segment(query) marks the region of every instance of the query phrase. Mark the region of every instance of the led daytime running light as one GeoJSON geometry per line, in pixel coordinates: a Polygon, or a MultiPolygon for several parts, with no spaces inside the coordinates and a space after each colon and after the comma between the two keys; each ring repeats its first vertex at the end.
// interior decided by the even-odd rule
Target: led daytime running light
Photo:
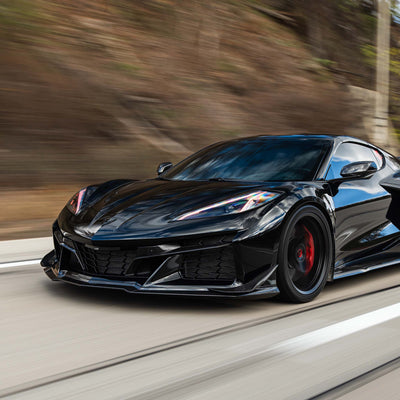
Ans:
{"type": "Polygon", "coordinates": [[[202,212],[225,206],[229,204],[234,203],[241,200],[247,199],[247,202],[239,209],[238,209],[232,213],[239,213],[250,209],[269,200],[270,200],[277,196],[277,193],[272,193],[259,191],[252,193],[222,201],[196,210],[188,213],[184,214],[177,218],[177,220],[182,220],[201,214],[202,212]]]}

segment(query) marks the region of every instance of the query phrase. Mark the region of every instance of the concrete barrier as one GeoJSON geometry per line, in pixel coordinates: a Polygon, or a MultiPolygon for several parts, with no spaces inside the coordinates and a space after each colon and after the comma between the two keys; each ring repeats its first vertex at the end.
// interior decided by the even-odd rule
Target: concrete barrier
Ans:
{"type": "Polygon", "coordinates": [[[53,248],[53,243],[51,237],[43,237],[41,238],[26,239],[16,240],[0,241],[0,263],[4,263],[18,261],[22,261],[42,258],[43,256],[53,248]]]}

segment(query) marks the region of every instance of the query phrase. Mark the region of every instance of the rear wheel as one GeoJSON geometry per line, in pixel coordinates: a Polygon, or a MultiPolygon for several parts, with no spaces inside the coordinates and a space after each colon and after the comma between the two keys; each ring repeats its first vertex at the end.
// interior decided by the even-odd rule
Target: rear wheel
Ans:
{"type": "Polygon", "coordinates": [[[332,238],[329,224],[324,215],[319,209],[313,206],[306,206],[297,210],[284,225],[280,240],[278,259],[279,266],[277,272],[277,283],[280,291],[283,298],[290,301],[299,303],[311,301],[320,293],[326,283],[330,266],[332,262],[332,238]]]}

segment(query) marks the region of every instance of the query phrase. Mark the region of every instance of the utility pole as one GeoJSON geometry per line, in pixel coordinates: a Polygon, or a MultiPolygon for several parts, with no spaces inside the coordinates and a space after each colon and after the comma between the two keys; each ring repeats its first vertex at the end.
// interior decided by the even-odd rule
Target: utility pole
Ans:
{"type": "Polygon", "coordinates": [[[390,5],[390,0],[377,0],[378,4],[377,48],[376,73],[376,93],[375,116],[375,135],[374,140],[377,145],[384,146],[389,146],[389,129],[388,117],[389,101],[390,47],[390,26],[391,22],[390,5]]]}

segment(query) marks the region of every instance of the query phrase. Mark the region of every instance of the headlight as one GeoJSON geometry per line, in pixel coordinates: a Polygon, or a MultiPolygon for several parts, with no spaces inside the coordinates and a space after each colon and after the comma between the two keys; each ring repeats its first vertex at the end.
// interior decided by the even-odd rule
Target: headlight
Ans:
{"type": "Polygon", "coordinates": [[[240,196],[216,203],[210,205],[184,214],[175,219],[179,220],[201,218],[229,214],[240,213],[255,208],[268,202],[278,196],[278,194],[265,191],[258,191],[252,193],[240,196]]]}
{"type": "Polygon", "coordinates": [[[78,192],[69,200],[67,204],[67,208],[74,214],[76,215],[81,211],[87,188],[83,188],[85,189],[82,189],[78,192]]]}
{"type": "Polygon", "coordinates": [[[87,187],[82,189],[73,196],[68,202],[66,206],[72,213],[76,215],[80,213],[80,212],[86,205],[86,201],[92,194],[97,188],[97,186],[89,186],[87,187]]]}

